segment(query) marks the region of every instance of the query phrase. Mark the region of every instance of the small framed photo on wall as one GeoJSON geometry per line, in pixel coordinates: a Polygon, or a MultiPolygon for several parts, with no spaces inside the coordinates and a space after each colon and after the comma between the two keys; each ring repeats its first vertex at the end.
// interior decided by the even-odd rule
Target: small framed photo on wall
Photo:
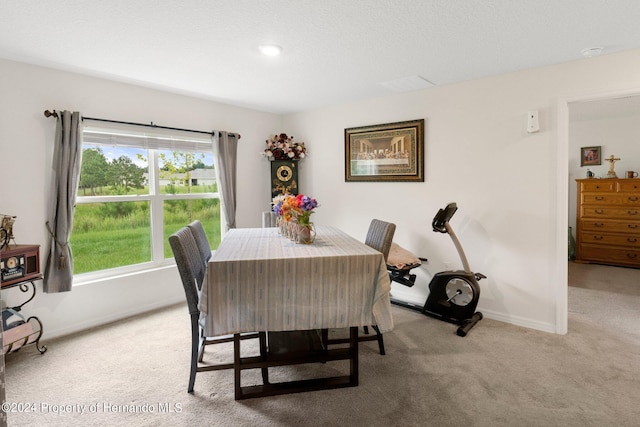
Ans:
{"type": "Polygon", "coordinates": [[[586,166],[601,165],[601,146],[594,146],[590,147],[581,147],[580,157],[581,159],[581,166],[586,166]]]}

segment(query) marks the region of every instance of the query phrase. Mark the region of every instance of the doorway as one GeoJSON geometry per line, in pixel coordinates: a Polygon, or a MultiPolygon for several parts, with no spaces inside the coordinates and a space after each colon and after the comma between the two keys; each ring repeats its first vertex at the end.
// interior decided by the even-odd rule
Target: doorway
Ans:
{"type": "MultiPolygon", "coordinates": [[[[578,310],[590,311],[593,318],[608,319],[607,312],[611,309],[594,303],[590,308],[586,303],[571,298],[584,298],[585,293],[601,292],[600,300],[614,301],[621,298],[628,303],[637,304],[640,310],[640,289],[635,289],[635,284],[640,282],[640,269],[585,264],[581,265],[567,263],[567,227],[571,227],[575,232],[576,204],[576,186],[575,179],[586,177],[586,168],[580,165],[580,149],[585,146],[601,146],[603,158],[612,154],[626,160],[615,165],[617,176],[622,177],[625,170],[640,170],[640,146],[637,142],[640,132],[640,101],[640,90],[635,89],[580,97],[562,100],[559,105],[559,140],[558,163],[559,177],[568,177],[567,181],[558,179],[558,207],[567,215],[558,224],[558,241],[562,240],[563,250],[559,252],[565,258],[559,263],[567,268],[560,267],[561,283],[566,283],[558,292],[557,325],[558,333],[567,333],[569,307],[579,306],[578,310]]],[[[597,177],[605,177],[610,166],[606,161],[602,164],[589,168],[597,177]]]]}

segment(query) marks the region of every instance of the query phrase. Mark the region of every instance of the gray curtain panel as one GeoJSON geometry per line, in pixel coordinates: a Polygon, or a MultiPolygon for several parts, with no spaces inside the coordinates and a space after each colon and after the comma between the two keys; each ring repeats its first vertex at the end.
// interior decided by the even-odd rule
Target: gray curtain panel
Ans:
{"type": "Polygon", "coordinates": [[[71,231],[78,184],[81,160],[81,134],[80,129],[81,117],[79,112],[58,111],[52,167],[52,173],[48,219],[46,223],[50,238],[50,243],[44,275],[43,286],[44,292],[50,293],[70,291],[72,287],[73,271],[73,262],[69,240],[71,231]]]}
{"type": "Polygon", "coordinates": [[[237,150],[238,136],[224,131],[214,131],[212,140],[214,153],[216,164],[216,177],[218,185],[218,190],[221,196],[221,203],[225,216],[227,222],[226,229],[236,228],[236,200],[237,150]]]}

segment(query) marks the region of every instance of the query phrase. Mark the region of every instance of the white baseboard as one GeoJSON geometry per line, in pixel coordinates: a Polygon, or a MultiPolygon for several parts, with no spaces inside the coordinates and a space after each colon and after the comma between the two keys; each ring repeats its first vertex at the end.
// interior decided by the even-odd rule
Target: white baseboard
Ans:
{"type": "Polygon", "coordinates": [[[556,324],[546,323],[522,317],[493,312],[488,310],[480,310],[484,317],[494,320],[500,321],[514,325],[550,333],[557,333],[555,325],[556,324]]]}
{"type": "Polygon", "coordinates": [[[184,297],[180,298],[173,298],[155,302],[147,305],[142,305],[132,309],[114,312],[109,315],[91,319],[90,321],[85,322],[75,323],[64,328],[48,329],[46,323],[43,328],[43,340],[56,338],[96,327],[101,326],[133,316],[147,312],[181,303],[186,303],[184,297]]]}

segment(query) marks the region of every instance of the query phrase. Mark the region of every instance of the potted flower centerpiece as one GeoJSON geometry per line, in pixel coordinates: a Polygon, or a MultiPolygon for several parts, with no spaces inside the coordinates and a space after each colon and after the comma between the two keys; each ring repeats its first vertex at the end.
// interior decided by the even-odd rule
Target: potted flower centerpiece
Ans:
{"type": "Polygon", "coordinates": [[[312,243],[315,238],[315,231],[313,224],[310,220],[310,217],[314,210],[318,205],[316,198],[309,197],[302,194],[297,194],[295,203],[299,206],[296,212],[298,227],[298,241],[301,243],[312,243]]]}
{"type": "Polygon", "coordinates": [[[311,215],[318,204],[317,199],[301,194],[294,196],[290,194],[286,194],[273,197],[273,210],[278,216],[278,226],[282,234],[297,242],[306,244],[313,243],[315,236],[315,230],[313,224],[310,220],[311,215]]]}

